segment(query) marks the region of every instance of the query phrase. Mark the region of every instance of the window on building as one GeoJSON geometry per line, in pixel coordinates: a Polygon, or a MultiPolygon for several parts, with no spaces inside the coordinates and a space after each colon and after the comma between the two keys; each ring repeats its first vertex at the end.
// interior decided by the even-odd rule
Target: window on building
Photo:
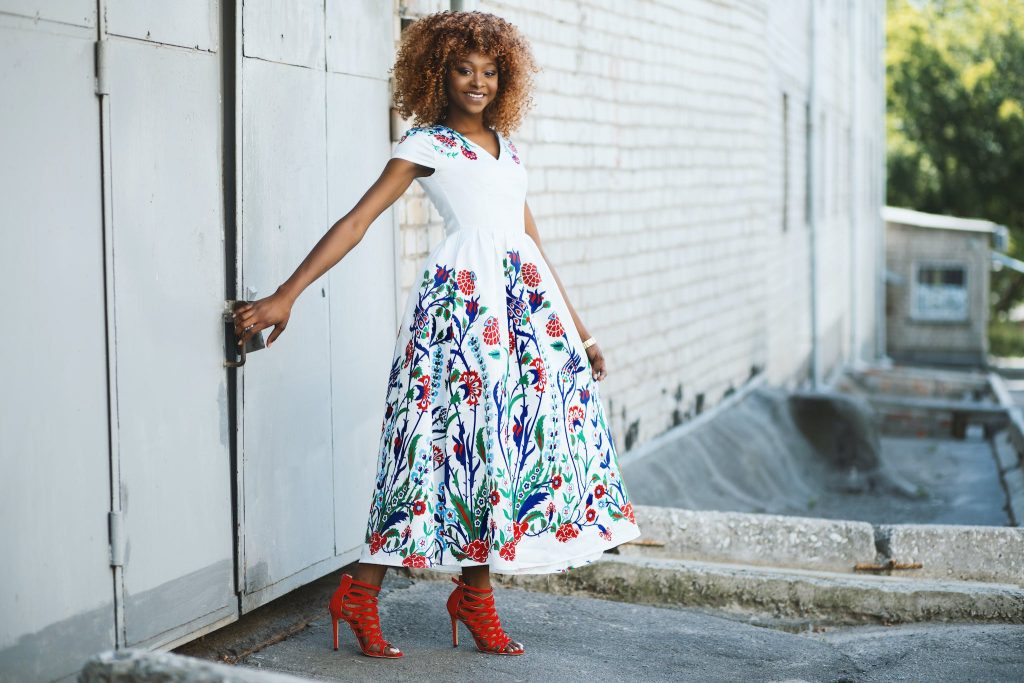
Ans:
{"type": "Polygon", "coordinates": [[[830,176],[828,163],[830,160],[829,156],[830,152],[829,147],[830,142],[827,127],[828,120],[825,112],[821,112],[819,128],[818,162],[817,166],[821,171],[819,179],[819,185],[816,189],[816,198],[818,210],[817,215],[819,219],[824,219],[828,212],[829,194],[832,183],[830,176]]]}
{"type": "Polygon", "coordinates": [[[915,263],[915,273],[911,295],[911,317],[916,320],[929,321],[968,321],[968,296],[966,272],[966,265],[962,263],[925,263],[915,263]]]}
{"type": "Polygon", "coordinates": [[[790,177],[790,163],[789,124],[789,109],[788,94],[783,91],[781,105],[782,109],[781,114],[782,136],[782,207],[781,224],[783,232],[788,229],[789,217],[789,199],[790,191],[789,187],[790,177]]]}
{"type": "Polygon", "coordinates": [[[804,220],[805,224],[810,225],[812,214],[813,201],[812,192],[812,170],[811,166],[812,158],[812,137],[813,131],[811,107],[809,101],[805,101],[804,123],[805,121],[804,150],[805,154],[804,163],[804,220]]]}

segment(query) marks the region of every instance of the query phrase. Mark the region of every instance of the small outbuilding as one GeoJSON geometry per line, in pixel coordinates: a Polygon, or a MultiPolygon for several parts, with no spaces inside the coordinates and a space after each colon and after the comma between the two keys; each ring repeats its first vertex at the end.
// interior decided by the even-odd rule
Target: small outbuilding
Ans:
{"type": "Polygon", "coordinates": [[[888,206],[881,209],[886,228],[886,319],[887,355],[899,362],[979,366],[985,365],[988,348],[990,274],[994,260],[1001,256],[1008,243],[1007,227],[986,220],[962,218],[888,206]]]}

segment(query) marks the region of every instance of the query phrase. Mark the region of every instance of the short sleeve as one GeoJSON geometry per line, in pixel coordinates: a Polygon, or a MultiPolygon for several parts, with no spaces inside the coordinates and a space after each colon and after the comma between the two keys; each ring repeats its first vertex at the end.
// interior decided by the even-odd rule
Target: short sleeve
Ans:
{"type": "Polygon", "coordinates": [[[431,134],[425,130],[420,128],[411,128],[400,139],[392,154],[392,158],[400,158],[431,168],[437,168],[437,157],[431,134]]]}

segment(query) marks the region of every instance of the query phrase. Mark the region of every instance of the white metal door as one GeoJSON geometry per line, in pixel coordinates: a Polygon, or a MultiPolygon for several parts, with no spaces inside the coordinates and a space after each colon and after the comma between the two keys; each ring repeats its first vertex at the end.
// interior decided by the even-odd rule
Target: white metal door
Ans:
{"type": "Polygon", "coordinates": [[[0,131],[0,186],[4,197],[0,229],[0,287],[5,292],[4,331],[0,338],[0,535],[4,547],[0,583],[0,681],[48,681],[74,674],[92,653],[115,646],[114,593],[107,542],[107,516],[111,499],[107,403],[107,366],[104,320],[104,251],[101,198],[100,127],[93,72],[96,17],[95,0],[60,3],[0,0],[0,89],[4,101],[0,131]]]}
{"type": "MultiPolygon", "coordinates": [[[[338,267],[309,287],[296,303],[287,332],[272,349],[252,357],[245,367],[242,395],[241,488],[238,516],[242,527],[243,612],[351,561],[362,538],[394,337],[394,241],[391,215],[388,211],[338,267]]],[[[249,298],[265,296],[285,280],[332,223],[349,210],[381,170],[389,155],[387,72],[392,52],[393,5],[386,1],[305,0],[301,2],[246,5],[243,9],[244,42],[241,75],[242,144],[240,253],[243,290],[249,298]]]]}
{"type": "Polygon", "coordinates": [[[237,618],[234,577],[228,408],[222,318],[225,287],[221,79],[218,49],[219,19],[216,0],[193,0],[166,8],[159,4],[112,0],[107,8],[108,32],[105,67],[109,95],[114,301],[117,376],[116,393],[119,458],[125,642],[130,646],[163,646],[210,626],[237,618]]]}

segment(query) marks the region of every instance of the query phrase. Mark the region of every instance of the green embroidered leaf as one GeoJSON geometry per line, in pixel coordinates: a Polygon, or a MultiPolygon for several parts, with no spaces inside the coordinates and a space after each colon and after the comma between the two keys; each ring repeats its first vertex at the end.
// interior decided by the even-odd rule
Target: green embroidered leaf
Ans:
{"type": "Polygon", "coordinates": [[[535,428],[535,432],[534,435],[539,449],[543,450],[544,446],[544,436],[543,427],[545,416],[543,415],[538,418],[535,428]]]}
{"type": "Polygon", "coordinates": [[[463,521],[467,531],[473,530],[476,526],[471,521],[465,500],[461,496],[456,493],[452,492],[451,497],[452,504],[456,509],[463,521]]]}
{"type": "Polygon", "coordinates": [[[476,442],[478,454],[481,460],[486,461],[486,454],[484,438],[484,429],[482,426],[478,431],[476,437],[476,442]]]}
{"type": "Polygon", "coordinates": [[[565,347],[562,341],[560,340],[559,340],[552,343],[551,347],[557,351],[562,351],[565,347]]]}
{"type": "Polygon", "coordinates": [[[408,452],[408,459],[410,471],[412,469],[415,453],[416,446],[418,442],[422,436],[422,434],[416,434],[411,441],[409,445],[408,452]]]}
{"type": "Polygon", "coordinates": [[[492,350],[487,354],[491,357],[496,359],[500,358],[501,354],[498,350],[492,350]]]}
{"type": "Polygon", "coordinates": [[[551,307],[552,304],[551,304],[550,300],[546,300],[543,304],[543,308],[546,308],[551,307]]]}

